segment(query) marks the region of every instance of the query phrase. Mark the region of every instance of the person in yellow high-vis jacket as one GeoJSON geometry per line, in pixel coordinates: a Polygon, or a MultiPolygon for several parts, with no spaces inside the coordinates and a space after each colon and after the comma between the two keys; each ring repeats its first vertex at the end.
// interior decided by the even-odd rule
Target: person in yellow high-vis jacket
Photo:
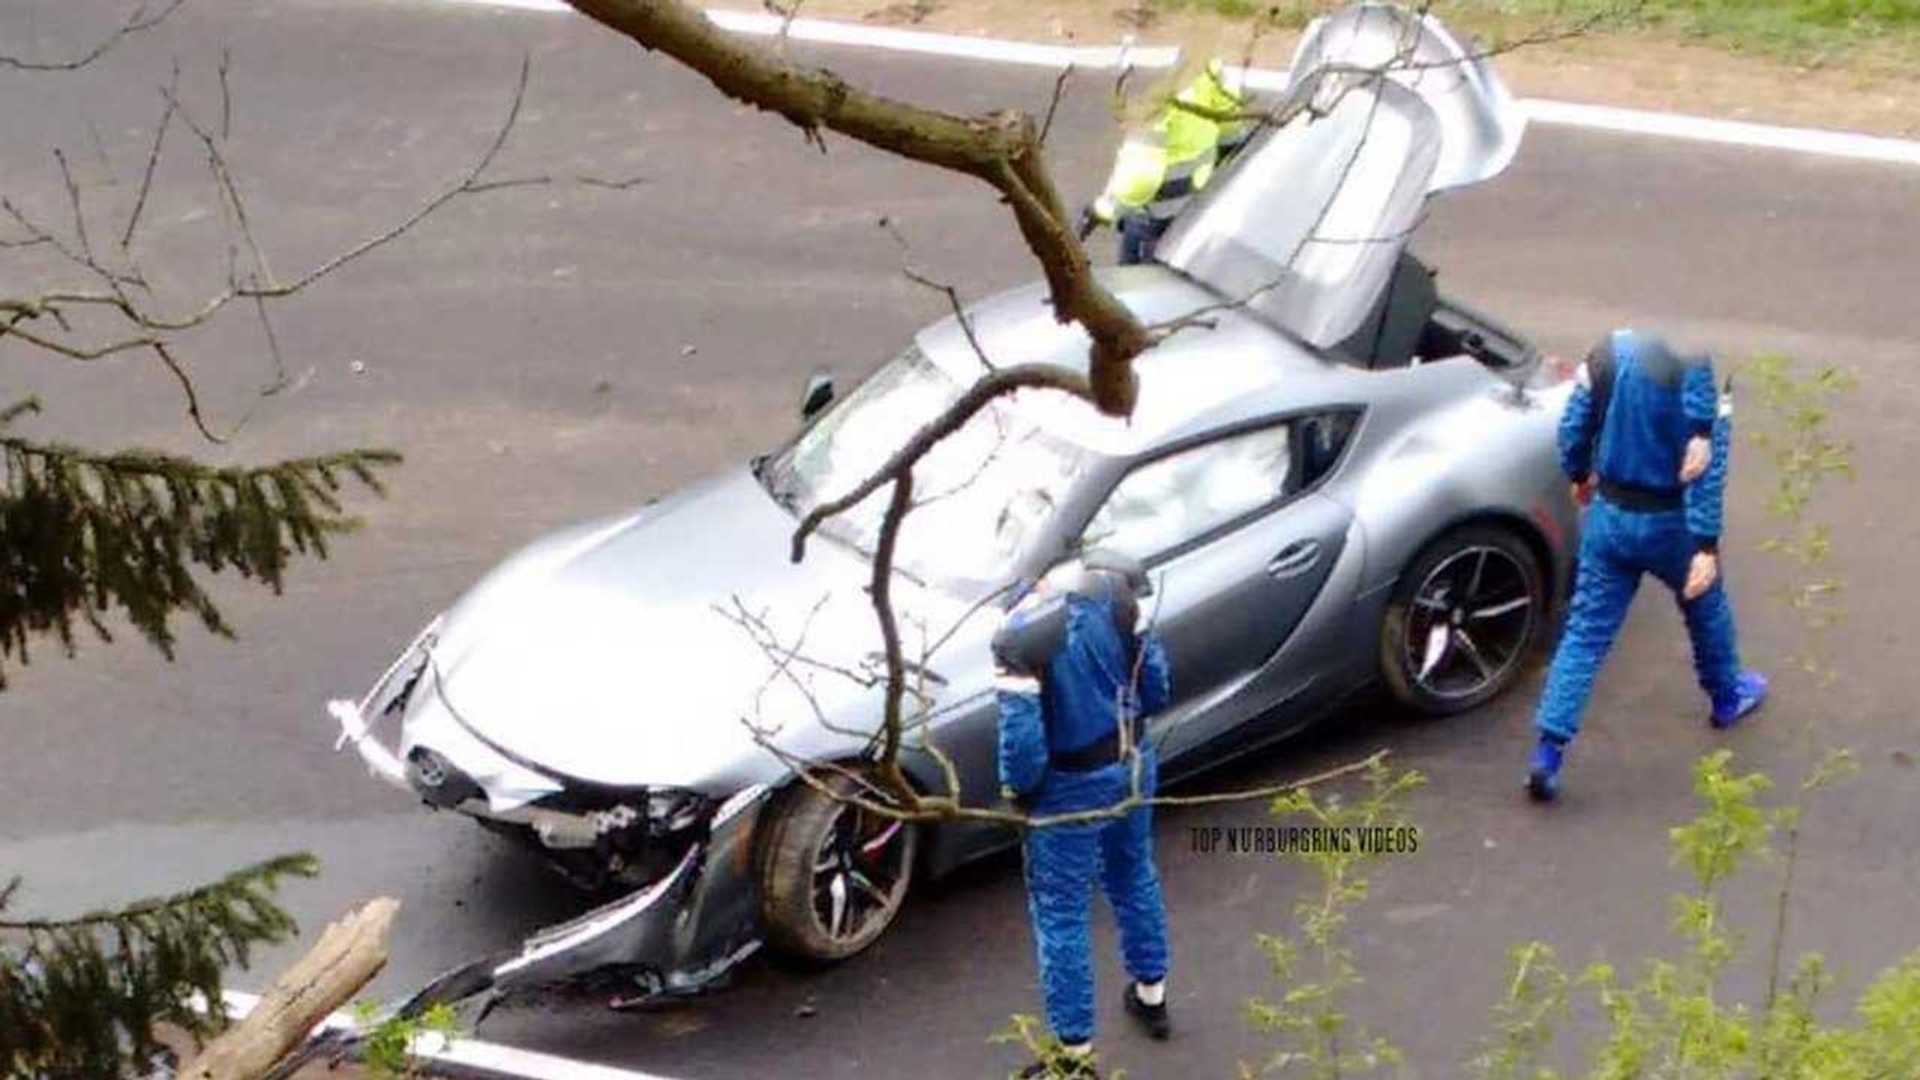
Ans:
{"type": "Polygon", "coordinates": [[[1230,84],[1221,60],[1215,59],[1155,115],[1148,126],[1128,134],[1120,148],[1104,191],[1082,215],[1080,233],[1083,240],[1100,224],[1115,227],[1121,235],[1119,262],[1127,265],[1151,259],[1154,245],[1193,196],[1207,184],[1217,167],[1242,145],[1253,129],[1248,119],[1229,119],[1246,108],[1242,93],[1230,84]]]}

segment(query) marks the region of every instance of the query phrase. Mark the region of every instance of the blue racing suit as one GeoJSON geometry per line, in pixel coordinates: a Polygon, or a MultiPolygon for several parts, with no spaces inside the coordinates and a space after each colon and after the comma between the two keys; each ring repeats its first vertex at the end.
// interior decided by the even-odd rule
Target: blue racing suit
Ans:
{"type": "Polygon", "coordinates": [[[1730,406],[1717,391],[1709,357],[1677,357],[1659,339],[1620,330],[1597,345],[1587,360],[1558,429],[1562,469],[1576,484],[1594,475],[1598,489],[1585,523],[1569,620],[1550,667],[1535,723],[1543,735],[1570,742],[1578,732],[1594,679],[1622,624],[1642,574],[1652,573],[1675,593],[1690,637],[1697,678],[1716,709],[1731,709],[1738,697],[1739,666],[1733,614],[1722,574],[1704,594],[1691,601],[1680,599],[1690,563],[1697,551],[1717,552],[1730,447],[1730,406]],[[1706,472],[1689,484],[1680,484],[1679,473],[1687,441],[1697,435],[1711,438],[1712,456],[1706,472]]]}
{"type": "MultiPolygon", "coordinates": [[[[1164,647],[1151,632],[1135,638],[1116,627],[1111,602],[1067,594],[1066,634],[1039,677],[1003,670],[996,690],[999,708],[998,769],[1001,785],[1032,815],[1050,815],[1115,806],[1133,792],[1133,761],[1117,752],[1121,723],[1133,728],[1142,794],[1151,797],[1157,782],[1156,754],[1140,740],[1144,717],[1165,707],[1171,687],[1164,647]]],[[[1126,969],[1140,983],[1163,980],[1168,968],[1166,918],[1152,850],[1152,809],[1143,805],[1118,818],[1029,829],[1024,850],[1029,906],[1048,1021],[1057,1038],[1069,1045],[1090,1041],[1094,1027],[1094,993],[1090,927],[1091,893],[1096,874],[1115,912],[1126,969]]]]}

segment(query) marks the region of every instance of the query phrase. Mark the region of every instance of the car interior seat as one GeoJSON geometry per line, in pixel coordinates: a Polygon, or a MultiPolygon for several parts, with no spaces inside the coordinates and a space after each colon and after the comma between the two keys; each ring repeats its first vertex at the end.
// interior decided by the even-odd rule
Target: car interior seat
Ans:
{"type": "Polygon", "coordinates": [[[1358,366],[1377,370],[1409,366],[1417,355],[1430,358],[1435,354],[1422,346],[1439,343],[1428,342],[1430,324],[1439,303],[1434,271],[1409,252],[1403,250],[1386,288],[1358,329],[1336,348],[1358,366]]]}

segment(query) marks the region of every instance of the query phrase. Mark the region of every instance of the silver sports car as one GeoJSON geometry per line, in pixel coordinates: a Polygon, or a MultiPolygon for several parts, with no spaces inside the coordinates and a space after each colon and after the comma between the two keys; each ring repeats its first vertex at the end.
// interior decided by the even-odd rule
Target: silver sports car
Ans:
{"type": "MultiPolygon", "coordinates": [[[[1381,686],[1411,711],[1438,716],[1477,706],[1509,687],[1541,640],[1566,583],[1578,520],[1551,446],[1565,394],[1523,338],[1437,290],[1405,245],[1434,193],[1492,178],[1513,158],[1523,125],[1501,83],[1435,20],[1366,4],[1317,22],[1296,55],[1294,90],[1315,96],[1316,109],[1257,136],[1162,240],[1155,264],[1103,271],[1104,284],[1148,324],[1201,316],[1138,361],[1139,409],[1123,423],[1063,393],[1034,389],[996,402],[920,463],[892,586],[918,701],[903,766],[926,792],[949,793],[926,741],[954,760],[965,803],[995,803],[995,708],[989,647],[1003,587],[1070,562],[1094,544],[1138,556],[1153,577],[1152,616],[1170,651],[1175,702],[1150,722],[1169,779],[1192,774],[1336,716],[1355,694],[1381,686]],[[1393,59],[1398,69],[1387,79],[1335,74],[1393,59]]],[[[772,452],[630,513],[551,534],[505,562],[417,636],[363,699],[330,704],[343,735],[378,775],[426,802],[531,844],[576,882],[619,898],[449,978],[442,997],[620,965],[646,996],[698,990],[763,944],[816,961],[848,957],[887,929],[915,877],[939,874],[1011,842],[1009,831],[975,824],[919,828],[871,815],[793,780],[797,762],[858,761],[880,716],[882,646],[865,590],[884,497],[828,520],[800,563],[787,556],[798,518],[851,487],[994,362],[1086,365],[1085,333],[1056,322],[1040,285],[1009,291],[929,328],[843,399],[816,382],[797,433],[772,452]]]]}

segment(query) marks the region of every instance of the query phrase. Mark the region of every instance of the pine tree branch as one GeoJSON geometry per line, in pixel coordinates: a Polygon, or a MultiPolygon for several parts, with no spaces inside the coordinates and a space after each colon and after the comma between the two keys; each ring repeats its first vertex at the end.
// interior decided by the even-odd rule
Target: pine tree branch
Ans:
{"type": "MultiPolygon", "coordinates": [[[[76,918],[0,921],[0,933],[25,939],[21,947],[0,947],[0,1074],[79,1080],[145,1072],[159,1048],[154,1026],[164,1022],[203,1038],[226,1023],[221,980],[227,967],[248,967],[253,946],[287,941],[297,930],[292,919],[272,898],[283,878],[314,876],[318,863],[308,854],[271,858],[198,888],[76,918]]],[[[0,903],[11,897],[17,881],[0,892],[0,903]]]]}
{"type": "MultiPolygon", "coordinates": [[[[390,450],[356,450],[285,461],[261,467],[213,467],[175,456],[139,450],[97,453],[58,443],[0,435],[0,580],[9,583],[0,593],[0,658],[27,662],[30,635],[50,632],[70,654],[75,648],[74,623],[82,620],[104,641],[112,636],[102,616],[117,606],[148,641],[171,659],[174,614],[191,614],[210,632],[229,637],[232,632],[195,573],[231,571],[279,592],[294,555],[328,556],[328,538],[358,525],[341,506],[341,489],[348,478],[378,495],[385,492],[377,471],[401,460],[390,450]]],[[[37,408],[31,400],[0,410],[0,423],[37,408]]]]}
{"type": "MultiPolygon", "coordinates": [[[[309,878],[318,875],[318,859],[305,852],[274,857],[233,872],[217,881],[167,896],[145,898],[118,909],[96,911],[66,919],[0,920],[0,930],[36,934],[48,934],[134,923],[157,916],[202,914],[229,905],[235,900],[262,894],[261,890],[272,891],[282,878],[290,876],[309,878]]],[[[22,879],[14,878],[0,894],[0,909],[16,889],[22,879]]]]}

